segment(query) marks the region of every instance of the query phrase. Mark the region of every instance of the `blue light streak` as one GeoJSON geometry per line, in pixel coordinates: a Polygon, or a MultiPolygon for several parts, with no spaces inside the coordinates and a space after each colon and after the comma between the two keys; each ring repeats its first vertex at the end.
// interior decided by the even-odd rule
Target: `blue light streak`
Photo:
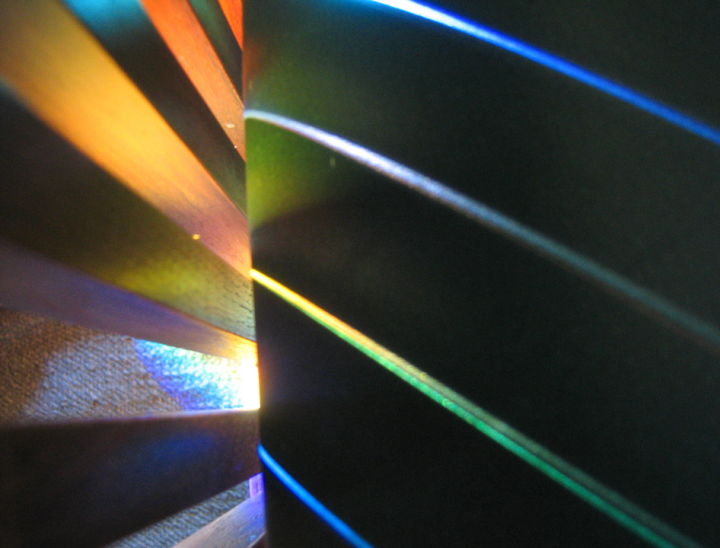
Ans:
{"type": "Polygon", "coordinates": [[[410,0],[366,0],[398,10],[438,24],[508,51],[594,88],[666,121],[715,144],[720,146],[720,130],[706,124],[650,98],[572,63],[482,25],[468,21],[456,16],[410,0]]]}
{"type": "Polygon", "coordinates": [[[269,455],[262,445],[258,445],[258,453],[260,458],[265,465],[276,477],[283,484],[302,502],[317,515],[343,538],[356,548],[373,548],[373,547],[326,507],[308,491],[303,487],[269,455]]]}
{"type": "Polygon", "coordinates": [[[275,114],[250,109],[245,111],[245,118],[262,121],[292,132],[333,150],[451,209],[486,228],[556,263],[567,270],[591,282],[608,293],[629,303],[648,316],[681,334],[694,340],[715,354],[720,356],[720,329],[714,325],[693,314],[682,309],[663,297],[635,283],[618,273],[502,213],[412,169],[343,138],[312,126],[275,114]]]}

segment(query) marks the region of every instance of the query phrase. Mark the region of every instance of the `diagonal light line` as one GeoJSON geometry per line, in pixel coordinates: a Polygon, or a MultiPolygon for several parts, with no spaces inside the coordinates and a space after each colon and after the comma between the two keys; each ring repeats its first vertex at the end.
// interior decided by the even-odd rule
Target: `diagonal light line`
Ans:
{"type": "Polygon", "coordinates": [[[599,286],[607,292],[629,303],[642,312],[672,329],[694,340],[715,354],[720,356],[720,330],[714,325],[693,314],[682,309],[658,294],[644,288],[612,270],[500,212],[410,168],[345,139],[325,131],[283,116],[256,110],[247,110],[244,117],[265,122],[297,134],[348,157],[393,180],[422,194],[512,241],[519,244],[599,286]]]}
{"type": "Polygon", "coordinates": [[[324,521],[343,538],[347,541],[355,548],[374,548],[370,544],[361,537],[337,516],[333,513],[308,491],[272,458],[263,446],[259,444],[258,449],[258,455],[267,468],[302,502],[324,521]]]}
{"type": "Polygon", "coordinates": [[[491,439],[635,534],[657,547],[664,548],[701,548],[697,543],[539,444],[376,342],[259,271],[253,269],[250,274],[254,280],[369,357],[410,385],[491,439]]]}
{"type": "Polygon", "coordinates": [[[720,146],[720,130],[708,125],[659,102],[572,63],[485,26],[410,0],[364,0],[384,5],[438,24],[508,51],[594,88],[651,114],[715,144],[720,146]]]}

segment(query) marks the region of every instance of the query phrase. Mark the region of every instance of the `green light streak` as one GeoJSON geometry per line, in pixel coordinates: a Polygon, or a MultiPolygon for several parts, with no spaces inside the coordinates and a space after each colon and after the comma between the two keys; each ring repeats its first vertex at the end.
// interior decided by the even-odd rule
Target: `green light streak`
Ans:
{"type": "Polygon", "coordinates": [[[253,269],[250,274],[253,279],[360,351],[464,421],[574,494],[649,543],[660,548],[702,548],[697,543],[547,449],[400,357],[338,319],[272,279],[253,269]]]}

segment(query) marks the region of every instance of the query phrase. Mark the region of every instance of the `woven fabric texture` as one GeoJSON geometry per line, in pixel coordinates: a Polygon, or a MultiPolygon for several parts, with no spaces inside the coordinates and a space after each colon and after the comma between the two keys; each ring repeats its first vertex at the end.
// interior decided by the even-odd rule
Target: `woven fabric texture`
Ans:
{"type": "MultiPolygon", "coordinates": [[[[39,317],[35,315],[0,308],[0,421],[13,424],[36,422],[126,417],[181,411],[183,407],[163,389],[147,370],[138,356],[134,339],[39,317]]],[[[110,545],[112,548],[171,547],[245,500],[248,495],[248,483],[244,482],[232,489],[110,545]]]]}

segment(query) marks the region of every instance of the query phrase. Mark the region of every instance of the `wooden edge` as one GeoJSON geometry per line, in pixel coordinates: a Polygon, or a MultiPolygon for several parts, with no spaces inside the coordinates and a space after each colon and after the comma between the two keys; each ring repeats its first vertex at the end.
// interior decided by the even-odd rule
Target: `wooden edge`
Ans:
{"type": "Polygon", "coordinates": [[[45,316],[95,328],[232,359],[243,359],[256,354],[256,343],[188,315],[99,280],[27,250],[0,240],[0,303],[11,308],[33,312],[45,316]]]}
{"type": "Polygon", "coordinates": [[[243,4],[242,0],[219,0],[220,5],[230,26],[241,49],[243,49],[244,40],[243,11],[243,4]]]}
{"type": "Polygon", "coordinates": [[[225,514],[176,545],[175,548],[259,548],[263,546],[265,529],[264,512],[264,495],[260,494],[248,499],[229,512],[225,514]]]}
{"type": "Polygon", "coordinates": [[[69,546],[98,547],[129,534],[230,488],[260,472],[260,464],[257,455],[258,431],[257,411],[230,410],[210,413],[194,412],[161,417],[93,421],[0,428],[0,533],[7,547],[69,546]]]}
{"type": "Polygon", "coordinates": [[[235,88],[214,48],[188,0],[143,0],[143,4],[150,18],[170,49],[213,113],[218,122],[241,156],[245,158],[245,136],[243,118],[244,105],[239,96],[240,91],[235,88]]]}
{"type": "MultiPolygon", "coordinates": [[[[65,4],[99,41],[114,60],[131,78],[136,85],[204,166],[216,181],[241,210],[245,211],[245,165],[240,155],[202,96],[188,76],[139,0],[121,0],[111,3],[64,0],[65,4]]],[[[165,17],[177,17],[178,13],[166,12],[165,17]]]]}
{"type": "MultiPolygon", "coordinates": [[[[0,77],[0,124],[6,130],[0,134],[0,170],[3,174],[4,197],[0,202],[0,240],[21,250],[29,250],[41,257],[109,285],[134,294],[246,338],[253,339],[252,286],[249,277],[231,266],[206,245],[213,235],[210,231],[192,237],[161,210],[147,202],[79,151],[26,109],[3,85],[0,77]]],[[[226,243],[240,255],[245,268],[249,271],[250,253],[247,231],[241,233],[221,223],[212,230],[218,233],[218,246],[226,243]]],[[[25,279],[6,279],[5,283],[20,284],[33,294],[27,277],[44,271],[28,264],[25,279]]],[[[201,223],[211,216],[205,208],[190,205],[190,213],[201,223]]],[[[17,303],[17,295],[9,294],[13,308],[26,308],[17,303]]],[[[49,298],[62,301],[62,296],[48,294],[49,298]]],[[[4,269],[14,269],[11,264],[3,264],[4,269]]]]}
{"type": "Polygon", "coordinates": [[[218,0],[189,0],[198,18],[202,24],[230,79],[233,83],[238,93],[242,94],[242,72],[243,52],[234,33],[218,0]]]}

